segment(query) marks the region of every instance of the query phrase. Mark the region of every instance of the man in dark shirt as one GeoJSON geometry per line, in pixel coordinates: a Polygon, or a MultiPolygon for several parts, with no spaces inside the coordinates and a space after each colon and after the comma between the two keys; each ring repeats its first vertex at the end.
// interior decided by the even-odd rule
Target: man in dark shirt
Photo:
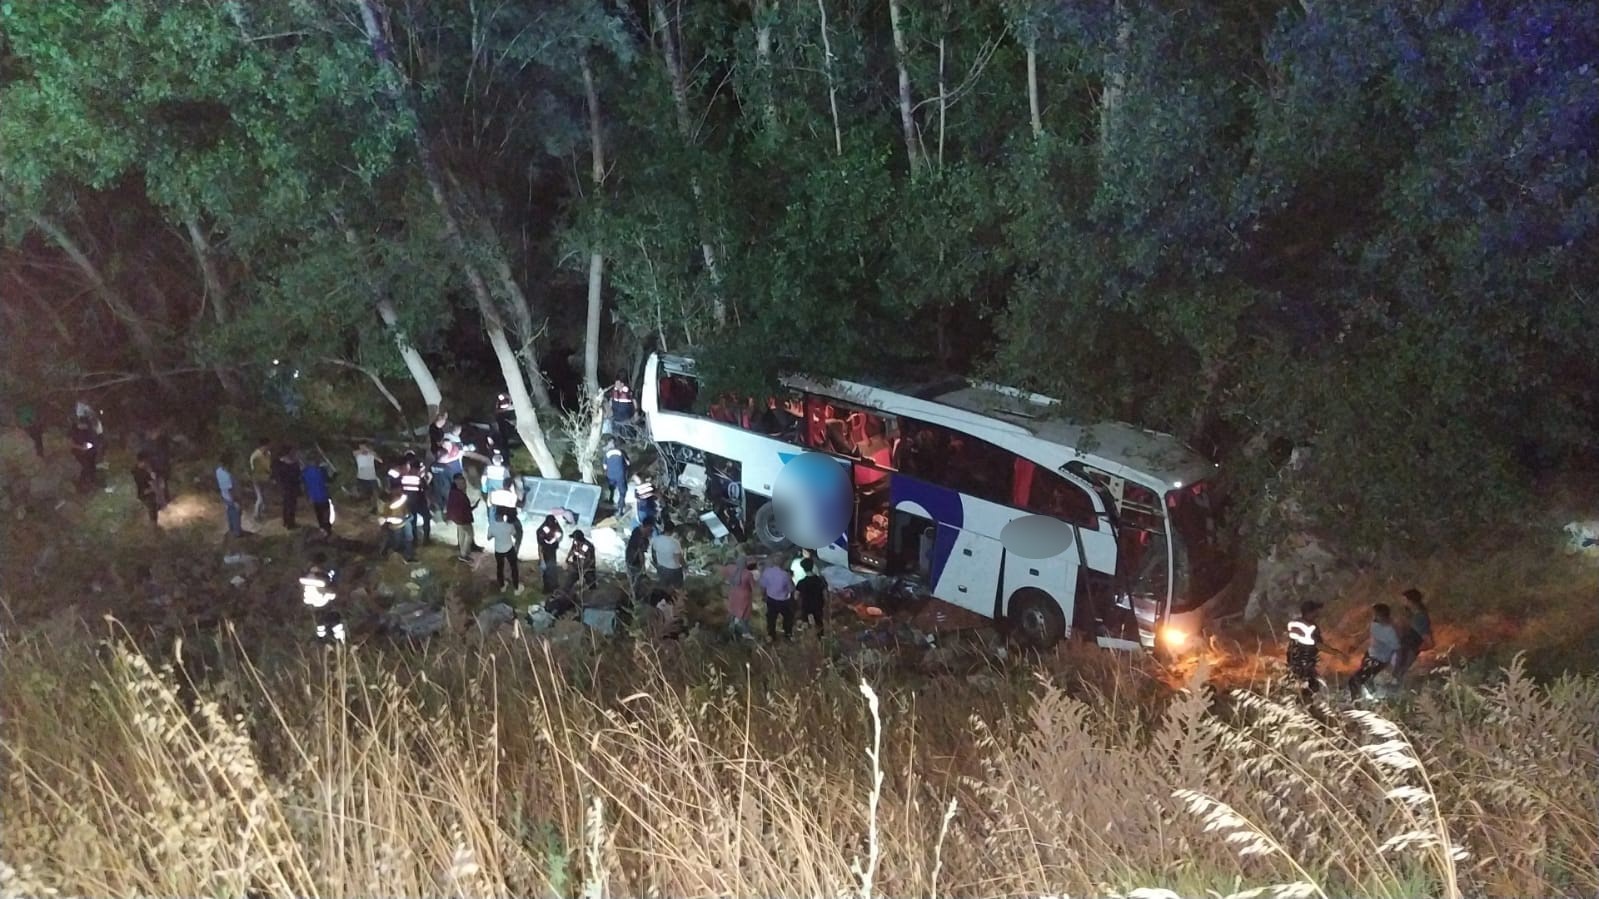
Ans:
{"type": "Polygon", "coordinates": [[[800,561],[804,576],[795,584],[795,594],[799,597],[801,621],[813,621],[819,639],[824,633],[824,618],[827,583],[819,574],[815,573],[815,558],[805,558],[800,561]]]}
{"type": "Polygon", "coordinates": [[[72,453],[79,466],[77,485],[79,492],[87,492],[97,486],[97,468],[99,453],[99,437],[90,423],[80,418],[75,420],[69,431],[69,440],[72,453]]]}
{"type": "Polygon", "coordinates": [[[283,447],[273,465],[274,479],[279,486],[282,505],[282,522],[285,529],[291,531],[296,529],[297,502],[301,491],[302,475],[301,466],[297,451],[291,447],[283,447]]]}
{"type": "Polygon", "coordinates": [[[571,572],[571,586],[575,589],[593,589],[597,584],[597,573],[595,567],[595,548],[586,538],[582,531],[575,531],[572,536],[572,543],[567,556],[566,563],[571,572]]]}
{"type": "Polygon", "coordinates": [[[647,518],[629,534],[625,552],[625,561],[630,589],[636,593],[642,576],[654,531],[655,522],[653,518],[647,518]]]}
{"type": "Polygon", "coordinates": [[[1322,604],[1315,601],[1306,601],[1301,604],[1300,615],[1289,623],[1288,630],[1289,641],[1287,653],[1287,663],[1291,676],[1302,683],[1301,693],[1304,699],[1310,700],[1323,688],[1318,669],[1320,652],[1324,648],[1342,657],[1345,653],[1328,645],[1324,641],[1316,619],[1322,604]]]}
{"type": "Polygon", "coordinates": [[[132,474],[138,500],[146,507],[151,525],[158,524],[158,516],[161,506],[157,485],[157,477],[146,454],[139,453],[132,474]]]}
{"type": "Polygon", "coordinates": [[[466,484],[464,474],[455,474],[452,480],[446,503],[446,520],[455,526],[457,538],[457,557],[460,562],[471,562],[471,553],[475,548],[473,521],[473,505],[466,492],[466,484]]]}
{"type": "Polygon", "coordinates": [[[542,587],[547,596],[557,589],[559,568],[557,560],[558,550],[565,534],[553,514],[547,516],[536,532],[541,565],[542,587]]]}

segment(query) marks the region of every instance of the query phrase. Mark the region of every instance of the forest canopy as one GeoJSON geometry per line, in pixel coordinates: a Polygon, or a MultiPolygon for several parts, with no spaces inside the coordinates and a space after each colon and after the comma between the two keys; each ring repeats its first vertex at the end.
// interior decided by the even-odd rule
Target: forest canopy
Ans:
{"type": "Polygon", "coordinates": [[[1059,396],[1074,418],[1115,418],[1178,434],[1219,459],[1245,499],[1293,499],[1313,521],[1364,547],[1433,540],[1510,516],[1539,473],[1588,461],[1595,447],[1599,261],[1599,4],[1546,0],[1128,2],[1124,0],[709,0],[702,2],[304,0],[4,0],[0,5],[0,347],[8,394],[94,387],[112,373],[148,375],[173,395],[198,383],[236,401],[260,389],[262,367],[287,354],[415,381],[407,404],[438,403],[431,368],[468,361],[513,396],[530,447],[566,394],[546,380],[554,360],[572,359],[588,395],[655,349],[695,352],[711,378],[731,386],[769,382],[784,370],[825,376],[956,371],[1059,396]],[[1309,450],[1303,468],[1284,469],[1287,448],[1309,450]]]}

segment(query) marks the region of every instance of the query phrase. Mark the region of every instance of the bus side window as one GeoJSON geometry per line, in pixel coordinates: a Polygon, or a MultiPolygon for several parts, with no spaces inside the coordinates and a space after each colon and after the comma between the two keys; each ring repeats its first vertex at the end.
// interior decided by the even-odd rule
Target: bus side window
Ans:
{"type": "Polygon", "coordinates": [[[1089,530],[1099,530],[1099,519],[1089,495],[1066,479],[1025,459],[1016,457],[1012,487],[1013,505],[1036,514],[1050,516],[1089,530]]]}
{"type": "Polygon", "coordinates": [[[658,391],[659,407],[665,411],[689,414],[693,413],[698,391],[698,384],[694,379],[682,374],[668,372],[660,379],[658,391]]]}

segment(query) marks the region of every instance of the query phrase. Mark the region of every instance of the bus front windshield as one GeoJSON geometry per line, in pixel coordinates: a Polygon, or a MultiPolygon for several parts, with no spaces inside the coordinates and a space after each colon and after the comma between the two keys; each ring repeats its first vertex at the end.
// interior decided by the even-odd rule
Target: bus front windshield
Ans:
{"type": "Polygon", "coordinates": [[[1233,578],[1235,560],[1221,522],[1225,502],[1211,482],[1201,481],[1167,494],[1166,501],[1175,537],[1175,585],[1173,611],[1180,612],[1197,608],[1226,588],[1233,578]]]}

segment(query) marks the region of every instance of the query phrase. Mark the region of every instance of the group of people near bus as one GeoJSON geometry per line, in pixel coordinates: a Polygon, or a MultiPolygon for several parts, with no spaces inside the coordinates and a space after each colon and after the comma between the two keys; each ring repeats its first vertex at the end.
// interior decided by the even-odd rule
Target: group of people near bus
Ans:
{"type": "MultiPolygon", "coordinates": [[[[1406,609],[1405,618],[1396,621],[1391,605],[1379,602],[1372,606],[1368,640],[1358,668],[1348,679],[1347,686],[1351,700],[1369,697],[1372,680],[1385,671],[1400,684],[1421,653],[1433,647],[1433,631],[1429,609],[1420,590],[1411,587],[1400,594],[1406,609]]],[[[1287,661],[1291,677],[1300,682],[1302,696],[1308,700],[1320,693],[1323,684],[1319,671],[1320,653],[1324,650],[1346,659],[1352,654],[1328,644],[1317,621],[1323,604],[1315,601],[1301,603],[1300,614],[1289,623],[1287,661]]]]}

